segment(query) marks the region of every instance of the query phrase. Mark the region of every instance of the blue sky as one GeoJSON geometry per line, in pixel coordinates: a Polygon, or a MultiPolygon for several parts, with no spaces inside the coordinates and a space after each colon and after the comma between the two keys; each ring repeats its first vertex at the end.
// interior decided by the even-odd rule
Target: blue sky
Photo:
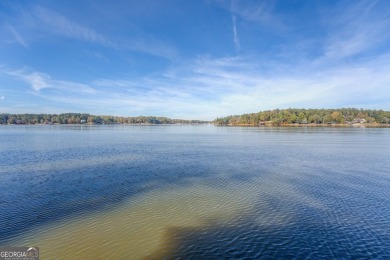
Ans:
{"type": "Polygon", "coordinates": [[[349,107],[390,110],[390,1],[350,1],[244,0],[110,1],[5,1],[0,1],[0,113],[47,113],[80,112],[102,115],[121,115],[125,116],[152,115],[189,119],[213,119],[219,116],[256,112],[263,110],[279,108],[332,108],[349,107]]]}

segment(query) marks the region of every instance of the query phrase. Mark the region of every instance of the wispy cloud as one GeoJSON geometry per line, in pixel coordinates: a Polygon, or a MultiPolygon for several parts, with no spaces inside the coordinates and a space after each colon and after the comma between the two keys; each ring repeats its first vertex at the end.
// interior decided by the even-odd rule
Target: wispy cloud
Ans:
{"type": "Polygon", "coordinates": [[[142,77],[122,78],[106,78],[96,79],[86,84],[52,79],[48,74],[24,70],[8,72],[8,74],[28,83],[34,91],[34,95],[65,107],[71,107],[73,111],[91,111],[98,114],[129,115],[157,115],[191,119],[213,119],[220,116],[254,112],[267,109],[295,107],[304,108],[338,107],[343,106],[358,107],[385,108],[390,107],[390,94],[388,90],[390,83],[390,55],[385,54],[356,64],[341,65],[324,69],[319,72],[309,63],[301,63],[280,73],[279,64],[270,63],[267,71],[278,71],[274,73],[265,72],[258,57],[245,56],[227,57],[218,59],[209,57],[201,57],[185,65],[180,64],[162,73],[142,77]]]}
{"type": "MultiPolygon", "coordinates": [[[[322,70],[319,74],[314,67],[310,71],[304,67],[310,67],[310,63],[303,63],[282,73],[271,74],[262,72],[255,57],[246,57],[242,56],[218,59],[203,57],[186,66],[181,66],[162,75],[142,79],[122,80],[100,80],[100,85],[120,87],[124,90],[123,94],[115,96],[107,92],[105,102],[112,102],[136,111],[143,115],[147,111],[154,111],[168,115],[173,115],[189,118],[212,119],[219,116],[254,112],[266,109],[297,107],[335,107],[346,106],[357,107],[368,102],[374,108],[389,106],[390,95],[386,89],[390,82],[390,76],[387,72],[390,68],[390,63],[385,56],[355,65],[332,67],[322,70]],[[142,88],[135,86],[148,86],[142,88]]],[[[272,70],[279,71],[279,68],[268,68],[272,70]]]]}
{"type": "Polygon", "coordinates": [[[58,13],[43,7],[35,7],[35,15],[43,22],[43,26],[48,29],[52,32],[56,34],[63,35],[67,37],[76,39],[83,40],[104,45],[112,45],[112,43],[100,34],[89,28],[81,25],[75,22],[70,20],[64,16],[58,13]]]}
{"type": "Polygon", "coordinates": [[[48,88],[51,86],[47,83],[50,81],[50,77],[46,74],[32,71],[33,72],[28,72],[24,69],[20,70],[11,70],[2,68],[2,73],[12,76],[17,79],[19,80],[23,80],[25,82],[29,84],[34,91],[38,92],[43,89],[48,88]]]}
{"type": "MultiPolygon", "coordinates": [[[[345,106],[390,109],[390,51],[388,43],[390,38],[390,21],[386,9],[379,11],[381,2],[373,1],[362,1],[357,4],[343,1],[336,5],[325,4],[327,9],[319,9],[325,19],[320,19],[315,15],[310,20],[313,24],[308,25],[295,17],[296,12],[273,5],[273,1],[233,1],[222,2],[224,12],[219,12],[228,23],[222,23],[223,34],[237,51],[230,54],[214,54],[192,49],[190,54],[175,60],[176,50],[168,39],[158,34],[150,35],[144,30],[127,34],[122,32],[121,36],[114,31],[104,30],[83,24],[82,19],[76,20],[48,8],[36,7],[25,13],[31,23],[10,21],[11,27],[3,27],[11,37],[13,43],[29,46],[24,39],[32,40],[25,33],[38,32],[37,37],[57,36],[86,42],[96,45],[91,51],[102,53],[109,59],[103,63],[93,64],[78,60],[83,68],[87,67],[95,73],[82,75],[82,80],[76,75],[69,75],[69,70],[60,72],[36,63],[37,71],[30,62],[28,68],[10,70],[5,66],[0,66],[0,73],[6,74],[1,83],[15,80],[18,91],[27,89],[25,100],[39,100],[54,107],[69,108],[73,111],[87,111],[98,114],[129,115],[162,115],[170,117],[212,119],[219,116],[254,112],[266,109],[293,107],[336,107],[345,106]],[[169,63],[156,63],[143,55],[134,55],[132,62],[113,61],[123,53],[140,52],[169,59],[169,63]],[[287,33],[274,38],[274,31],[282,32],[286,28],[287,33]],[[104,76],[96,78],[96,73],[106,69],[104,76]],[[251,47],[250,38],[252,31],[254,36],[251,47]],[[131,70],[139,65],[145,68],[131,70]]],[[[7,102],[16,95],[8,91],[0,93],[7,96],[7,102]]],[[[84,46],[88,50],[89,44],[84,46]]]]}
{"type": "Polygon", "coordinates": [[[258,1],[252,2],[244,1],[232,0],[230,4],[230,10],[233,15],[236,15],[247,21],[255,22],[261,25],[266,28],[281,29],[285,27],[281,19],[277,17],[273,10],[274,2],[273,0],[265,1],[258,1]]]}
{"type": "Polygon", "coordinates": [[[121,49],[141,52],[149,54],[154,56],[159,57],[165,58],[169,60],[175,60],[178,56],[176,49],[170,44],[161,40],[154,38],[156,37],[144,35],[143,37],[139,37],[134,39],[121,39],[117,45],[117,48],[121,49]]]}
{"type": "Polygon", "coordinates": [[[26,48],[28,48],[28,45],[24,39],[14,27],[8,24],[7,27],[8,29],[12,34],[17,42],[21,45],[26,48]]]}
{"type": "Polygon", "coordinates": [[[91,93],[95,93],[95,90],[91,87],[85,84],[68,81],[58,80],[53,80],[48,74],[40,72],[30,70],[26,69],[16,70],[11,70],[2,68],[2,72],[25,82],[28,83],[35,92],[39,92],[44,89],[54,89],[63,92],[72,92],[91,93]]]}
{"type": "Polygon", "coordinates": [[[176,51],[173,47],[166,43],[156,39],[154,37],[145,35],[142,37],[113,39],[105,36],[97,32],[93,29],[78,23],[69,19],[65,16],[49,9],[38,6],[35,9],[35,16],[42,22],[41,26],[46,29],[55,34],[61,35],[66,37],[89,42],[120,50],[127,50],[141,52],[160,57],[169,59],[173,59],[177,56],[176,51]]]}
{"type": "Polygon", "coordinates": [[[33,72],[29,74],[13,74],[19,76],[22,78],[32,86],[33,90],[38,91],[45,88],[49,88],[51,86],[47,83],[50,81],[50,77],[48,75],[41,73],[35,72],[33,72]]]}
{"type": "Polygon", "coordinates": [[[233,36],[233,40],[235,47],[236,51],[240,51],[241,48],[239,39],[237,30],[236,21],[236,16],[234,15],[232,15],[232,20],[233,26],[232,24],[233,36]]]}
{"type": "Polygon", "coordinates": [[[1,95],[0,98],[0,100],[5,100],[5,96],[1,95]]]}
{"type": "Polygon", "coordinates": [[[390,26],[390,20],[386,13],[386,8],[382,8],[379,1],[364,1],[356,1],[350,4],[340,3],[333,9],[323,10],[323,21],[327,27],[330,37],[326,40],[325,53],[325,58],[330,58],[337,59],[349,57],[360,54],[390,39],[390,33],[388,29],[390,26]],[[332,16],[332,20],[328,18],[332,16]]]}
{"type": "Polygon", "coordinates": [[[148,54],[152,56],[158,57],[170,60],[176,59],[178,55],[177,51],[172,43],[166,40],[160,39],[151,34],[145,32],[133,31],[130,30],[128,34],[119,35],[115,32],[111,31],[107,34],[101,33],[98,28],[93,28],[94,22],[87,26],[79,20],[75,20],[57,11],[38,5],[34,5],[27,10],[16,5],[13,8],[14,16],[7,16],[8,23],[4,27],[13,37],[13,39],[25,48],[29,48],[32,43],[37,44],[49,37],[63,37],[109,48],[118,51],[136,52],[148,54]]]}

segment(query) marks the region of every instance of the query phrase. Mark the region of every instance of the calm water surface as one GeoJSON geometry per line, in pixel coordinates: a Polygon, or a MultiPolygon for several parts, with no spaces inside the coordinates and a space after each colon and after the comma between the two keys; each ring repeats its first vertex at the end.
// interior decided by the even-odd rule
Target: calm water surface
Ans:
{"type": "Polygon", "coordinates": [[[337,128],[241,128],[206,126],[120,126],[0,126],[0,245],[26,246],[31,245],[40,246],[41,259],[228,259],[307,258],[311,259],[356,258],[390,259],[390,129],[337,128]]]}

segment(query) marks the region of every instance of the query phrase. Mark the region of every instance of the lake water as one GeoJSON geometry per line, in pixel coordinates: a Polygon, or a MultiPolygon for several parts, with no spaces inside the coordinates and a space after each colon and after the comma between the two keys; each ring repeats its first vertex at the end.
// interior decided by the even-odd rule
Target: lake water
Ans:
{"type": "Polygon", "coordinates": [[[40,246],[41,259],[228,259],[307,258],[311,259],[354,258],[375,258],[390,259],[390,128],[255,128],[171,125],[135,126],[120,125],[110,126],[83,126],[0,126],[0,245],[25,246],[40,246]]]}

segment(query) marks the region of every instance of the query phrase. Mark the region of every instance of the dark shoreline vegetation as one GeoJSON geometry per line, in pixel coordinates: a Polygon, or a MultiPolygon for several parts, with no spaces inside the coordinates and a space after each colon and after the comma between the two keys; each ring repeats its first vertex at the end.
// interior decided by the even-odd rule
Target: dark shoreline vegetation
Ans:
{"type": "Polygon", "coordinates": [[[0,124],[26,124],[30,125],[39,124],[196,124],[209,123],[208,121],[194,120],[173,119],[165,117],[147,116],[128,117],[112,116],[98,116],[85,113],[73,113],[51,114],[12,114],[4,113],[0,115],[0,124]]]}
{"type": "Polygon", "coordinates": [[[349,108],[333,109],[296,109],[290,108],[288,109],[279,109],[263,111],[256,113],[229,116],[215,119],[213,123],[217,125],[248,126],[342,126],[347,126],[356,125],[376,127],[385,126],[390,126],[390,111],[349,108]]]}
{"type": "Polygon", "coordinates": [[[114,116],[98,116],[85,113],[40,114],[14,114],[4,113],[0,114],[0,124],[25,124],[29,125],[40,124],[88,124],[92,125],[105,124],[203,124],[212,123],[216,125],[243,126],[339,126],[341,127],[355,125],[373,127],[390,127],[390,111],[351,108],[331,109],[298,109],[291,108],[287,109],[278,109],[263,111],[256,113],[229,116],[216,119],[212,121],[173,119],[165,117],[147,116],[126,117],[114,116]]]}

